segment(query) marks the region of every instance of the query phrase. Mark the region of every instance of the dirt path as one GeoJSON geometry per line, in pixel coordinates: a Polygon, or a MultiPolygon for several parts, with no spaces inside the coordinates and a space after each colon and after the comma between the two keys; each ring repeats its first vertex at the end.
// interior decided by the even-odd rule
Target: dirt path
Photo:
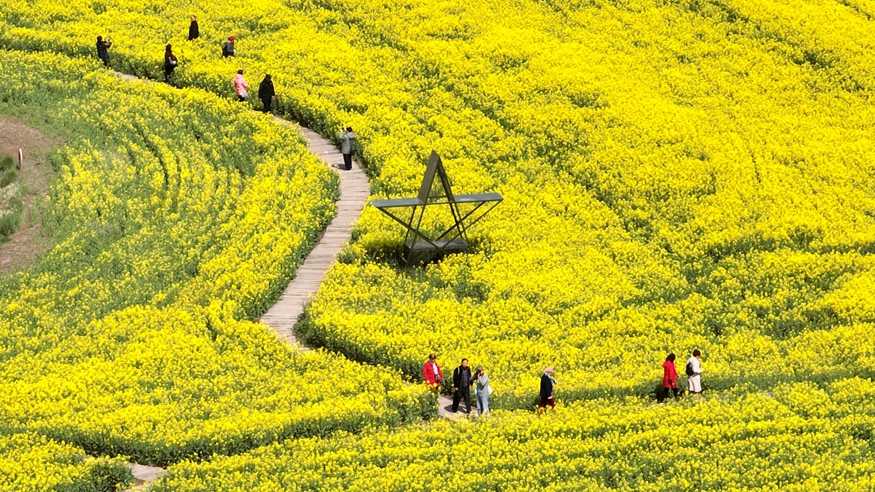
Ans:
{"type": "Polygon", "coordinates": [[[7,241],[0,244],[0,274],[19,270],[29,265],[49,247],[48,239],[44,237],[39,209],[40,200],[45,196],[53,177],[53,172],[47,158],[51,151],[60,145],[60,141],[50,137],[14,118],[0,116],[0,155],[7,155],[17,159],[19,147],[23,150],[24,158],[22,169],[18,179],[24,190],[21,224],[18,230],[11,235],[7,241]]]}

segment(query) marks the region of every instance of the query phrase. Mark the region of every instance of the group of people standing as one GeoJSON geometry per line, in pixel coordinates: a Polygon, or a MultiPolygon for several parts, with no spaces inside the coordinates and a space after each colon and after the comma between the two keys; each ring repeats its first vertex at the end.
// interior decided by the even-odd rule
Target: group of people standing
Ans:
{"type": "MultiPolygon", "coordinates": [[[[487,373],[482,366],[478,366],[475,372],[472,372],[467,358],[461,360],[460,365],[454,369],[452,376],[453,394],[453,402],[450,410],[454,413],[459,411],[460,403],[465,402],[465,412],[471,414],[471,393],[473,388],[475,394],[476,404],[479,415],[488,414],[490,397],[493,392],[487,373]]],[[[438,393],[444,381],[444,376],[441,368],[437,362],[436,354],[431,353],[423,365],[422,370],[423,379],[432,391],[438,393]]]]}
{"type": "MultiPolygon", "coordinates": [[[[452,380],[453,397],[451,411],[458,412],[460,403],[465,402],[466,413],[471,413],[471,393],[473,388],[479,415],[488,414],[490,398],[493,392],[488,375],[481,365],[472,374],[467,358],[461,360],[460,365],[453,371],[452,380]]],[[[662,381],[656,393],[657,400],[663,403],[670,395],[676,399],[680,397],[679,376],[675,365],[676,357],[675,353],[669,353],[662,365],[663,371],[662,381]]],[[[537,410],[539,414],[545,412],[548,408],[553,409],[556,405],[555,391],[556,383],[554,368],[548,367],[543,371],[540,382],[537,410]]],[[[690,394],[698,395],[703,392],[701,351],[695,348],[687,361],[685,368],[687,379],[687,389],[690,394]]],[[[428,387],[435,393],[439,393],[445,377],[437,360],[436,354],[432,353],[422,366],[422,377],[428,387]]]]}
{"type": "MultiPolygon", "coordinates": [[[[455,413],[459,411],[460,403],[465,403],[465,410],[466,414],[471,414],[471,393],[474,392],[478,413],[481,417],[489,412],[490,398],[493,392],[488,375],[483,366],[478,366],[472,374],[467,357],[461,360],[460,365],[454,369],[452,376],[453,399],[451,408],[451,412],[455,413]]],[[[548,407],[555,408],[555,390],[556,382],[553,368],[547,368],[541,376],[538,409],[540,414],[548,407]]],[[[438,393],[444,381],[444,376],[441,368],[437,361],[436,354],[432,353],[422,366],[422,376],[426,384],[433,392],[438,393]]]]}
{"type": "MultiPolygon", "coordinates": [[[[656,397],[659,402],[664,402],[670,395],[676,399],[680,396],[681,392],[678,382],[678,375],[675,364],[676,356],[674,353],[669,353],[662,365],[663,369],[663,376],[661,384],[657,391],[656,397]]],[[[685,372],[687,379],[688,393],[697,395],[702,393],[702,374],[701,351],[695,348],[686,363],[685,372]]]]}
{"type": "MultiPolygon", "coordinates": [[[[343,165],[335,166],[340,169],[351,170],[353,157],[357,149],[357,138],[351,127],[347,127],[338,137],[343,157],[343,165]]],[[[258,97],[262,104],[262,110],[266,113],[272,112],[277,95],[271,75],[266,74],[259,85],[258,90],[258,97]]],[[[247,101],[250,96],[250,87],[244,76],[244,69],[239,69],[232,80],[232,86],[238,101],[247,101]]],[[[179,63],[171,44],[167,44],[165,48],[163,68],[165,82],[171,83],[173,74],[179,63]]],[[[112,46],[112,41],[97,35],[96,49],[98,57],[106,67],[110,66],[110,58],[109,51],[112,46]]],[[[222,46],[221,54],[223,58],[236,57],[236,36],[229,36],[222,46]]],[[[190,21],[187,39],[192,42],[200,37],[200,27],[196,16],[192,16],[190,21]]]]}

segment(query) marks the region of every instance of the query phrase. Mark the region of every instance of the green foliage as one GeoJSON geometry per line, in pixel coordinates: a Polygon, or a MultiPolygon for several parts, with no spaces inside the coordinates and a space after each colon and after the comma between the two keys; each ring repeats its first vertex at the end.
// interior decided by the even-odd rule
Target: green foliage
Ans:
{"type": "Polygon", "coordinates": [[[21,197],[21,187],[16,182],[18,174],[14,161],[10,157],[4,156],[0,158],[0,242],[2,242],[18,228],[20,222],[22,206],[21,197]]]}

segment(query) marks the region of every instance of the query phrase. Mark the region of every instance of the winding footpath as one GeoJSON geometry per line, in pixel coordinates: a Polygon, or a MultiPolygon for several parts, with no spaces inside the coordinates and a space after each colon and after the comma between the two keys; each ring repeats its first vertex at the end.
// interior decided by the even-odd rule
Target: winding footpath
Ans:
{"type": "MultiPolygon", "coordinates": [[[[338,254],[351,238],[353,226],[358,219],[369,195],[369,186],[367,176],[358,160],[354,160],[352,170],[337,170],[340,177],[340,196],[337,202],[337,213],[323,232],[316,245],[298,268],[293,279],[289,284],[277,302],[261,317],[261,322],[271,327],[278,337],[282,340],[306,349],[295,337],[294,328],[312,296],[318,289],[327,272],[334,263],[338,254]]],[[[334,170],[343,163],[342,155],[333,143],[312,130],[297,125],[279,117],[274,117],[278,123],[287,126],[296,127],[307,143],[309,151],[334,170]]]]}
{"type": "Polygon", "coordinates": [[[128,465],[134,478],[134,486],[126,490],[126,492],[130,492],[148,490],[150,484],[167,474],[167,472],[164,468],[147,466],[134,463],[128,465]]]}
{"type": "MultiPolygon", "coordinates": [[[[295,276],[276,303],[259,320],[269,326],[278,338],[303,350],[310,349],[297,340],[294,329],[306,306],[316,291],[341,250],[351,238],[352,230],[366,203],[369,192],[368,178],[359,161],[354,159],[352,170],[340,170],[335,167],[343,164],[342,155],[332,142],[310,129],[275,116],[275,121],[284,126],[296,128],[305,140],[311,153],[336,172],[340,178],[336,215],[325,229],[314,247],[296,271],[295,276]]],[[[166,469],[131,463],[129,467],[135,479],[135,486],[128,491],[148,490],[150,484],[167,473],[166,469]]],[[[125,80],[137,80],[136,76],[118,75],[125,80]]]]}
{"type": "MultiPolygon", "coordinates": [[[[306,306],[316,291],[341,250],[351,238],[352,229],[361,214],[370,192],[368,177],[358,159],[354,159],[351,171],[338,169],[343,163],[342,155],[337,147],[329,140],[312,130],[275,115],[274,120],[277,124],[297,130],[304,139],[310,152],[338,174],[340,179],[339,187],[340,197],[336,203],[337,213],[322,234],[314,247],[296,271],[294,277],[276,303],[259,320],[269,326],[280,339],[305,350],[309,348],[299,342],[295,335],[294,328],[303,313],[306,306]]],[[[155,81],[116,71],[115,75],[121,80],[160,83],[155,81]]]]}
{"type": "MultiPolygon", "coordinates": [[[[351,238],[352,230],[366,203],[370,191],[368,178],[360,162],[355,158],[351,170],[338,170],[343,163],[342,154],[332,142],[312,130],[274,115],[274,120],[277,124],[296,129],[306,142],[310,152],[339,175],[339,198],[336,204],[336,215],[322,233],[316,244],[296,271],[294,277],[276,303],[259,320],[271,328],[278,338],[303,350],[310,349],[296,339],[295,326],[339,253],[351,238]]],[[[166,469],[130,463],[129,467],[135,479],[135,485],[130,490],[148,490],[150,484],[166,474],[166,469]]],[[[120,72],[114,72],[119,79],[129,82],[155,82],[120,72]]]]}

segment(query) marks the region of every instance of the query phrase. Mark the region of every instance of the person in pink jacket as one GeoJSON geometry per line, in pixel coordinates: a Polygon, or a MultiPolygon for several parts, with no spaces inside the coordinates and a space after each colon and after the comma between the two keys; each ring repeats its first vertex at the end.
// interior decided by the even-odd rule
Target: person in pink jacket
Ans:
{"type": "Polygon", "coordinates": [[[248,99],[249,95],[249,90],[250,88],[243,75],[243,69],[238,70],[233,82],[234,89],[239,101],[244,101],[248,99]]]}

